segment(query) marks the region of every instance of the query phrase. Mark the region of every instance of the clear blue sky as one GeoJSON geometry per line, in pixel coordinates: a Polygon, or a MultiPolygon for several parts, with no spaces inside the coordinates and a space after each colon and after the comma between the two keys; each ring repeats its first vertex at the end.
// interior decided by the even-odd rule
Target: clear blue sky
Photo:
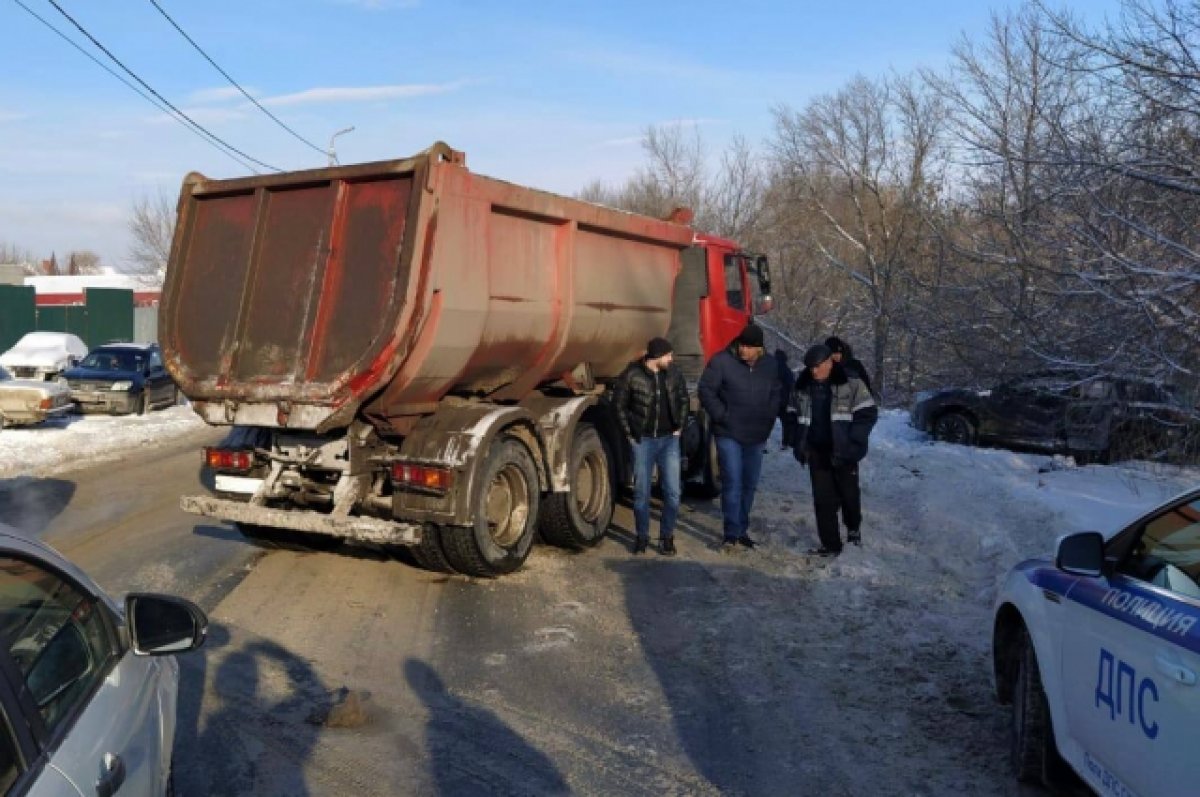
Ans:
{"type": "MultiPolygon", "coordinates": [[[[770,134],[772,106],[801,107],[814,96],[836,90],[851,76],[942,65],[959,35],[982,35],[991,10],[1015,5],[1004,0],[860,0],[842,4],[810,0],[653,2],[624,0],[536,2],[506,0],[158,0],[159,4],[218,64],[285,123],[323,150],[336,130],[355,125],[335,146],[343,164],[414,154],[439,138],[464,151],[477,172],[570,194],[595,177],[618,183],[632,173],[642,158],[637,138],[647,126],[683,120],[698,125],[713,152],[738,132],[757,145],[770,134]]],[[[214,177],[246,174],[246,169],[165,116],[52,33],[12,0],[0,0],[0,29],[6,33],[0,87],[0,240],[44,255],[93,248],[112,266],[123,262],[129,245],[126,226],[133,201],[162,189],[174,197],[183,176],[192,169],[214,177]]],[[[177,33],[148,0],[58,0],[59,4],[148,84],[218,136],[261,161],[286,169],[321,166],[325,158],[280,128],[241,96],[177,33]]],[[[21,1],[102,60],[107,61],[47,0],[21,1]]],[[[1116,0],[1096,0],[1078,8],[1112,8],[1116,0]]]]}

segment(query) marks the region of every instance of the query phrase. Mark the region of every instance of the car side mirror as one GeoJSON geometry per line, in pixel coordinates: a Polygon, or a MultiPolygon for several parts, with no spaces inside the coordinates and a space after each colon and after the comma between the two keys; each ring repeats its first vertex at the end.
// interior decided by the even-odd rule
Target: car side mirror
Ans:
{"type": "Polygon", "coordinates": [[[1094,531],[1086,531],[1064,536],[1058,542],[1055,563],[1057,568],[1071,574],[1089,577],[1100,577],[1103,573],[1105,561],[1103,535],[1094,531]]]}
{"type": "Polygon", "coordinates": [[[126,615],[134,654],[142,656],[156,656],[173,654],[198,649],[206,639],[208,620],[203,611],[190,601],[172,596],[143,593],[134,593],[125,597],[126,615]]]}
{"type": "Polygon", "coordinates": [[[68,622],[57,631],[35,659],[28,672],[26,680],[32,698],[39,709],[46,707],[86,675],[91,670],[91,659],[87,641],[77,624],[73,622],[68,622]]]}

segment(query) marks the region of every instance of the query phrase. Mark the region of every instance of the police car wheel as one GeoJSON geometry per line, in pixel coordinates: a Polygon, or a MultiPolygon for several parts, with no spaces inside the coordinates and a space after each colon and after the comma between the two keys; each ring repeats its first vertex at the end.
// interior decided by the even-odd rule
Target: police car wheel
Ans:
{"type": "Polygon", "coordinates": [[[1035,651],[1026,630],[1021,630],[1016,657],[1016,669],[1012,705],[1011,744],[1011,757],[1017,779],[1023,782],[1044,783],[1055,755],[1052,728],[1047,700],[1043,689],[1035,651]]]}

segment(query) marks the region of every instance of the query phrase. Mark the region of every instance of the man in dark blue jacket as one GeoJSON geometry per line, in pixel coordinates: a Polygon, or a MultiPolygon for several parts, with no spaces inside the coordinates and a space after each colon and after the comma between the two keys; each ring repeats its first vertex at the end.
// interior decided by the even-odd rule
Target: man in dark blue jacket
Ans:
{"type": "Polygon", "coordinates": [[[721,483],[721,501],[725,550],[731,550],[738,545],[753,549],[755,543],[748,535],[748,522],[760,475],[765,444],[786,403],[786,394],[781,385],[778,366],[774,358],[764,357],[764,338],[762,329],[752,323],[747,325],[726,350],[719,352],[710,360],[701,377],[698,390],[701,403],[712,424],[716,442],[721,483]]]}

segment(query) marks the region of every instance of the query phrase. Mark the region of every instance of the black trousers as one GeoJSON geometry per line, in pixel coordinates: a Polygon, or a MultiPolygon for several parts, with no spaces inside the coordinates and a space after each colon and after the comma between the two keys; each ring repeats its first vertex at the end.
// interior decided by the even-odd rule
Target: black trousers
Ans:
{"type": "Polygon", "coordinates": [[[859,469],[857,463],[834,466],[831,461],[829,452],[808,451],[808,465],[811,481],[819,540],[823,547],[833,550],[841,550],[842,546],[838,515],[840,509],[842,521],[848,529],[859,529],[861,525],[861,503],[859,483],[859,469]]]}

